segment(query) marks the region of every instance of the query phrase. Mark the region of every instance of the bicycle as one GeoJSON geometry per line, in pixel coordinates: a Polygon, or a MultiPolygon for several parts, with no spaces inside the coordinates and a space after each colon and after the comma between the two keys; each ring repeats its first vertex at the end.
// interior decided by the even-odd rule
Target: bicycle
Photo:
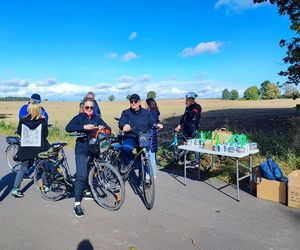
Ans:
{"type": "MultiPolygon", "coordinates": [[[[108,210],[118,210],[123,204],[125,197],[125,193],[124,184],[122,178],[111,164],[102,162],[97,149],[99,140],[98,138],[93,138],[92,143],[89,143],[90,147],[89,148],[90,155],[88,158],[88,183],[96,202],[102,207],[108,210]]],[[[48,152],[40,153],[39,156],[42,160],[35,170],[34,179],[36,185],[42,197],[47,200],[53,201],[57,201],[71,194],[74,189],[75,179],[71,174],[65,153],[63,148],[67,143],[58,143],[56,153],[49,157],[48,152]],[[59,150],[61,154],[59,158],[59,150]]],[[[73,133],[70,135],[87,139],[88,135],[85,133],[73,133]]]]}
{"type": "Polygon", "coordinates": [[[137,135],[138,139],[138,144],[136,148],[137,152],[133,160],[129,165],[129,166],[125,173],[122,173],[121,170],[124,165],[124,162],[122,148],[122,143],[124,139],[124,135],[120,134],[117,136],[112,138],[109,149],[107,152],[105,159],[118,169],[123,177],[125,183],[129,179],[129,175],[132,170],[136,164],[141,164],[139,176],[140,176],[140,183],[142,186],[143,197],[145,206],[149,210],[153,209],[155,198],[155,182],[154,175],[152,167],[150,160],[148,151],[150,147],[152,138],[150,131],[142,132],[136,132],[130,131],[137,135]]]}
{"type": "Polygon", "coordinates": [[[18,168],[20,162],[17,158],[16,155],[19,149],[19,147],[21,143],[20,137],[14,136],[9,136],[5,138],[8,145],[5,151],[5,155],[9,168],[10,166],[11,171],[15,172],[19,169],[18,168]]]}
{"type": "MultiPolygon", "coordinates": [[[[173,164],[179,163],[184,164],[183,162],[184,156],[184,151],[180,151],[177,147],[181,144],[184,144],[187,140],[187,139],[181,131],[177,132],[176,133],[173,129],[174,132],[172,140],[167,140],[159,141],[158,146],[158,151],[156,155],[156,163],[162,167],[168,167],[172,165],[173,164]],[[182,140],[179,139],[184,139],[182,140]]],[[[213,165],[214,160],[214,156],[212,154],[209,158],[207,155],[201,155],[201,168],[202,166],[206,173],[210,170],[213,165]]],[[[187,163],[191,165],[191,166],[199,164],[198,163],[200,155],[196,155],[198,154],[194,152],[189,152],[186,156],[187,163]]]]}
{"type": "MultiPolygon", "coordinates": [[[[6,141],[8,145],[5,151],[5,155],[9,168],[10,166],[11,171],[16,172],[20,163],[16,156],[17,153],[21,144],[21,140],[19,136],[7,136],[6,139],[6,141]]],[[[52,124],[47,124],[48,128],[52,126],[52,124]]]]}

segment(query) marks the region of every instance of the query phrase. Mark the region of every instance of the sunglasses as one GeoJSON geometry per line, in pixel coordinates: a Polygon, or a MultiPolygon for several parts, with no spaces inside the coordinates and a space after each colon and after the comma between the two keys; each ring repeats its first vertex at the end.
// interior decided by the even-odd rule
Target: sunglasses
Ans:
{"type": "Polygon", "coordinates": [[[93,110],[95,108],[92,106],[84,106],[84,109],[87,110],[93,110]]]}
{"type": "Polygon", "coordinates": [[[132,99],[134,100],[130,100],[131,105],[133,103],[138,103],[140,101],[136,100],[132,99]]]}

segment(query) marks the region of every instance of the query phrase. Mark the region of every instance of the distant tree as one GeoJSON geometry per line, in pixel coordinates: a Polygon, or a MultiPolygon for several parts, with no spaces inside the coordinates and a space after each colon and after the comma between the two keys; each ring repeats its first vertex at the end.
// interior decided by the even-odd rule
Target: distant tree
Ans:
{"type": "Polygon", "coordinates": [[[228,89],[227,88],[223,90],[222,93],[222,99],[226,100],[230,100],[231,99],[231,95],[228,89]]]}
{"type": "Polygon", "coordinates": [[[261,86],[259,92],[260,90],[260,95],[262,96],[265,90],[265,88],[267,84],[271,84],[272,83],[268,80],[265,80],[262,84],[261,82],[261,86]]]}
{"type": "Polygon", "coordinates": [[[115,96],[114,95],[110,95],[108,98],[109,101],[114,101],[115,100],[115,96]]]}
{"type": "Polygon", "coordinates": [[[280,47],[287,47],[287,55],[283,59],[284,63],[290,64],[286,71],[279,72],[279,75],[288,77],[287,84],[293,84],[298,85],[300,81],[300,36],[299,38],[300,32],[300,7],[299,0],[253,0],[254,3],[258,3],[269,2],[274,5],[276,4],[278,8],[278,13],[281,15],[286,15],[290,18],[291,24],[290,29],[296,32],[296,36],[292,38],[292,39],[288,41],[281,39],[279,43],[280,47]]]}
{"type": "Polygon", "coordinates": [[[244,93],[244,98],[248,100],[258,100],[260,95],[259,89],[255,86],[251,86],[253,87],[249,87],[244,93]]]}
{"type": "Polygon", "coordinates": [[[280,90],[276,84],[272,83],[268,83],[266,84],[262,87],[260,92],[261,94],[262,99],[276,99],[278,98],[280,94],[280,90]]]}
{"type": "Polygon", "coordinates": [[[47,102],[49,100],[46,98],[42,101],[47,102]]]}
{"type": "Polygon", "coordinates": [[[151,98],[155,99],[156,97],[156,92],[154,91],[149,91],[147,94],[147,98],[151,98]]]}
{"type": "Polygon", "coordinates": [[[99,98],[98,101],[101,102],[101,98],[99,98]]]}
{"type": "Polygon", "coordinates": [[[129,93],[126,98],[128,99],[126,100],[129,100],[131,96],[129,93]]]}
{"type": "Polygon", "coordinates": [[[294,86],[290,85],[287,85],[285,89],[284,97],[289,98],[291,98],[295,100],[296,99],[300,97],[300,93],[298,89],[294,86]]]}
{"type": "Polygon", "coordinates": [[[239,94],[237,90],[232,90],[230,93],[231,100],[237,100],[239,98],[239,94]]]}
{"type": "Polygon", "coordinates": [[[12,96],[8,96],[6,97],[2,97],[1,96],[0,101],[27,101],[31,98],[27,97],[18,97],[12,96]]]}

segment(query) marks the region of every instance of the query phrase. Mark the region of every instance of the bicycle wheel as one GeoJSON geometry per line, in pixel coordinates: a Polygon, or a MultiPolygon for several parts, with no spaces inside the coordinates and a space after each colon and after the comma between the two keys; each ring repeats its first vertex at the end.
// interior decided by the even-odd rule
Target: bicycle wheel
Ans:
{"type": "Polygon", "coordinates": [[[163,141],[158,143],[158,151],[156,154],[156,160],[157,164],[163,167],[169,166],[171,164],[175,162],[176,158],[176,149],[174,145],[173,145],[171,141],[163,141]]]}
{"type": "Polygon", "coordinates": [[[145,205],[148,210],[152,209],[154,205],[155,195],[155,186],[154,175],[151,163],[149,159],[147,158],[145,158],[142,162],[142,167],[143,181],[142,186],[143,184],[143,189],[144,199],[145,205]]]}
{"type": "Polygon", "coordinates": [[[16,172],[20,162],[16,159],[16,155],[19,149],[19,145],[17,144],[10,144],[6,149],[6,159],[8,164],[10,168],[13,172],[16,172]]]}
{"type": "Polygon", "coordinates": [[[42,160],[37,163],[34,173],[34,183],[36,187],[42,198],[49,201],[57,201],[65,197],[68,193],[67,185],[64,180],[64,178],[59,167],[55,166],[48,160],[42,160]]]}
{"type": "Polygon", "coordinates": [[[102,207],[106,209],[111,211],[118,210],[122,205],[124,201],[125,197],[125,191],[123,179],[115,167],[108,163],[102,163],[94,160],[94,165],[91,169],[89,173],[89,184],[93,195],[97,203],[102,207]]]}

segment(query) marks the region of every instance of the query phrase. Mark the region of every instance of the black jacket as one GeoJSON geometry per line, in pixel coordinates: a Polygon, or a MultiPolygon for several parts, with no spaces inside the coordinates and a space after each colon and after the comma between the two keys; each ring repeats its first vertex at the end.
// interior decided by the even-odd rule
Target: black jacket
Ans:
{"type": "Polygon", "coordinates": [[[43,118],[36,120],[31,120],[31,116],[27,116],[19,121],[17,132],[17,134],[21,136],[22,130],[22,124],[23,124],[28,127],[28,128],[33,129],[37,128],[40,124],[42,125],[41,138],[41,147],[31,147],[33,146],[23,147],[21,146],[18,152],[17,153],[17,158],[22,161],[35,159],[34,158],[41,152],[46,151],[50,148],[50,145],[46,138],[48,135],[48,130],[47,121],[43,118]]]}
{"type": "Polygon", "coordinates": [[[121,117],[119,121],[119,128],[122,130],[125,124],[129,124],[134,132],[130,132],[126,133],[126,136],[131,137],[137,137],[137,133],[147,131],[151,129],[156,122],[155,122],[151,113],[151,112],[143,108],[141,108],[137,111],[132,110],[134,109],[129,108],[129,109],[124,110],[121,115],[121,117]]]}
{"type": "Polygon", "coordinates": [[[202,110],[201,106],[197,103],[195,103],[191,105],[187,107],[186,106],[185,112],[180,121],[180,124],[183,130],[184,135],[189,138],[194,137],[196,133],[196,132],[199,128],[199,126],[201,115],[202,110]]]}
{"type": "MultiPolygon", "coordinates": [[[[110,130],[110,128],[98,115],[94,115],[90,118],[84,113],[80,113],[74,117],[73,118],[68,124],[66,127],[66,131],[69,132],[86,132],[84,129],[84,125],[91,124],[97,126],[101,125],[110,130]]],[[[87,155],[88,153],[88,142],[87,138],[77,138],[76,143],[75,150],[75,154],[87,155]]],[[[94,131],[90,131],[89,134],[91,137],[94,131]]]]}

